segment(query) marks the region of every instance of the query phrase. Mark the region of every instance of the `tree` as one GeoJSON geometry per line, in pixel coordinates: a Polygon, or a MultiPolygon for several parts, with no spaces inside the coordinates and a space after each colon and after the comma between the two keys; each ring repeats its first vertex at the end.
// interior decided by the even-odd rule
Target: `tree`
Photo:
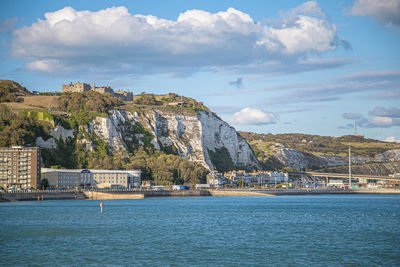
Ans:
{"type": "Polygon", "coordinates": [[[240,179],[238,182],[239,187],[243,187],[242,188],[246,186],[246,183],[244,179],[240,179]]]}
{"type": "Polygon", "coordinates": [[[48,189],[49,187],[49,181],[46,179],[42,179],[40,186],[41,189],[44,190],[48,189]]]}

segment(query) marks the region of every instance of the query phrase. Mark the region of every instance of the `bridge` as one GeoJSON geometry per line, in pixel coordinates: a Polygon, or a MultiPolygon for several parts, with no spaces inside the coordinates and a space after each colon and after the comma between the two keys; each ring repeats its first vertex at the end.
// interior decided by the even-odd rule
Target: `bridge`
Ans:
{"type": "MultiPolygon", "coordinates": [[[[338,178],[347,179],[349,178],[349,174],[341,173],[327,173],[308,171],[303,172],[297,171],[289,171],[289,176],[293,177],[294,176],[301,176],[303,175],[317,177],[322,177],[326,179],[333,178],[338,178]]],[[[371,180],[375,180],[388,181],[396,182],[400,181],[400,177],[381,176],[371,175],[352,174],[351,177],[353,179],[358,179],[361,181],[369,182],[367,181],[371,180]]]]}

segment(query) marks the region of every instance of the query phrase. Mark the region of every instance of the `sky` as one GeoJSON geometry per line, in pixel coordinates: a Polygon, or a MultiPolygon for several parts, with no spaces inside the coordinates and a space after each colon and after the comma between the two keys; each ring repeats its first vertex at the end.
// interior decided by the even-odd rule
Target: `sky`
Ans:
{"type": "Polygon", "coordinates": [[[142,92],[160,94],[172,92],[190,97],[202,102],[219,116],[238,130],[260,133],[300,133],[336,136],[355,134],[355,122],[358,133],[366,137],[400,143],[400,0],[278,1],[249,0],[245,1],[179,1],[104,1],[1,0],[0,5],[0,79],[16,80],[28,89],[44,92],[61,91],[61,84],[78,81],[110,86],[115,89],[131,89],[136,95],[142,92]]]}

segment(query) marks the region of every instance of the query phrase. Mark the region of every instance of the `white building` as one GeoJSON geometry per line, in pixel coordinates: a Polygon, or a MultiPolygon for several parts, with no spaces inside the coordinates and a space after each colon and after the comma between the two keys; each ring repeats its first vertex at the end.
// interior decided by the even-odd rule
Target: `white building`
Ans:
{"type": "Polygon", "coordinates": [[[275,184],[287,183],[289,180],[289,178],[288,173],[284,173],[272,172],[267,174],[269,174],[269,183],[270,185],[275,184]]]}
{"type": "Polygon", "coordinates": [[[210,186],[217,187],[222,187],[230,182],[230,181],[221,174],[215,171],[213,171],[209,173],[206,178],[207,182],[210,186]]]}
{"type": "Polygon", "coordinates": [[[94,169],[90,170],[84,169],[58,169],[42,168],[42,175],[43,179],[48,179],[50,187],[63,188],[94,188],[92,187],[101,188],[131,188],[140,186],[141,180],[141,170],[98,170],[94,169]]]}

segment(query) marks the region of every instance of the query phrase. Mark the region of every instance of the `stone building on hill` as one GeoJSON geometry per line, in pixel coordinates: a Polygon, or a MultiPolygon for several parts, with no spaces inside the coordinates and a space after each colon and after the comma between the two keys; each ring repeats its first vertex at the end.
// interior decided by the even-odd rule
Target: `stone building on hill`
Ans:
{"type": "Polygon", "coordinates": [[[124,101],[133,101],[133,93],[128,90],[126,92],[122,90],[119,90],[115,92],[114,91],[110,86],[104,86],[96,87],[94,83],[93,83],[91,87],[90,85],[86,83],[82,83],[78,81],[77,83],[73,84],[72,82],[68,84],[62,84],[62,93],[73,92],[82,92],[93,91],[104,94],[104,93],[108,93],[113,95],[118,98],[119,98],[124,101]]]}

